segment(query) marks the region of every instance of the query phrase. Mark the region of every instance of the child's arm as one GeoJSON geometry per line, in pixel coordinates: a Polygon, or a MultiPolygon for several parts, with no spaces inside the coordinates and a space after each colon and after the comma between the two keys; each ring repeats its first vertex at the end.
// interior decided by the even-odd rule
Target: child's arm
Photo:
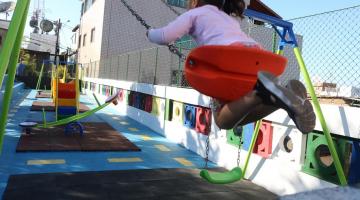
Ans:
{"type": "Polygon", "coordinates": [[[156,43],[161,45],[165,45],[175,41],[176,40],[189,33],[193,25],[193,16],[191,16],[188,12],[180,16],[166,26],[158,29],[150,29],[147,33],[148,38],[151,42],[156,43]]]}

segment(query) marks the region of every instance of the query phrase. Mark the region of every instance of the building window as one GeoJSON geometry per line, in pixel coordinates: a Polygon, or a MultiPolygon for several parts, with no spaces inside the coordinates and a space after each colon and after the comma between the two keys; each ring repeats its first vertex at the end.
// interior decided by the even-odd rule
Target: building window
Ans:
{"type": "Polygon", "coordinates": [[[90,41],[91,43],[94,42],[95,36],[95,29],[94,27],[91,31],[91,35],[90,38],[91,36],[90,41]]]}
{"type": "Polygon", "coordinates": [[[79,35],[78,44],[78,48],[82,47],[81,46],[81,35],[79,35]]]}
{"type": "Polygon", "coordinates": [[[167,0],[167,3],[170,5],[183,8],[187,8],[188,6],[187,7],[188,3],[188,0],[167,0]]]}
{"type": "Polygon", "coordinates": [[[87,35],[85,34],[84,33],[83,40],[83,46],[87,45],[86,44],[86,39],[87,35]]]}

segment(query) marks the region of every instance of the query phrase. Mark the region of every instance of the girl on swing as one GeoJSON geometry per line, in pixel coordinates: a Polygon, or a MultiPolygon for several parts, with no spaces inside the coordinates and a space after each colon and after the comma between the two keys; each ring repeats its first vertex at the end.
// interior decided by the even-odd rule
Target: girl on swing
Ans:
{"type": "MultiPolygon", "coordinates": [[[[290,80],[286,87],[282,87],[275,76],[267,72],[258,72],[258,78],[257,83],[254,89],[244,96],[232,102],[220,102],[213,98],[210,106],[214,115],[215,122],[220,129],[230,129],[238,125],[244,125],[261,119],[281,108],[286,110],[298,129],[305,134],[310,132],[315,128],[316,117],[310,102],[306,97],[306,88],[302,83],[296,80],[290,80]]],[[[244,18],[243,13],[245,8],[245,4],[244,0],[189,0],[188,5],[189,10],[183,14],[166,26],[158,29],[150,29],[147,33],[148,38],[151,42],[163,45],[173,42],[187,34],[191,35],[196,41],[199,46],[206,45],[235,45],[250,48],[262,48],[258,43],[241,31],[240,24],[234,17],[244,18]]]]}

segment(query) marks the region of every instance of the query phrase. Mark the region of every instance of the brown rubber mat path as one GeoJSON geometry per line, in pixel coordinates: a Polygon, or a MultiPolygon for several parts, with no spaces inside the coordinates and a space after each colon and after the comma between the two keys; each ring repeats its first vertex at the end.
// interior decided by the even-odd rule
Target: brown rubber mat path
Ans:
{"type": "Polygon", "coordinates": [[[36,97],[34,98],[51,98],[51,92],[48,92],[40,91],[36,93],[36,97]]]}
{"type": "MultiPolygon", "coordinates": [[[[55,104],[52,102],[46,102],[38,101],[34,101],[30,109],[32,111],[42,111],[43,107],[47,112],[54,112],[55,110],[55,104]]],[[[85,112],[90,110],[89,107],[81,103],[80,102],[79,108],[79,112],[85,112]]]]}
{"type": "Polygon", "coordinates": [[[213,185],[206,182],[199,177],[199,170],[193,169],[156,169],[148,170],[130,170],[118,171],[63,173],[16,175],[11,175],[2,199],[6,200],[33,199],[49,199],[53,200],[68,199],[74,200],[85,199],[114,200],[208,200],[271,200],[279,198],[276,195],[259,186],[245,180],[231,184],[221,185],[213,185]]]}
{"type": "Polygon", "coordinates": [[[23,133],[20,138],[16,150],[18,152],[31,152],[63,151],[140,151],[142,150],[106,123],[87,122],[82,124],[84,127],[84,135],[80,137],[80,133],[70,134],[66,135],[64,131],[64,126],[61,126],[44,129],[38,128],[33,128],[30,135],[23,133]]]}

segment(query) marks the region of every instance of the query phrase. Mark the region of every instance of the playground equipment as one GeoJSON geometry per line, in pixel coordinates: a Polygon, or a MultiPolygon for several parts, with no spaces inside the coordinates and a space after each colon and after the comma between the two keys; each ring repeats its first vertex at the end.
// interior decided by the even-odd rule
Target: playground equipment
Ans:
{"type": "MultiPolygon", "coordinates": [[[[1,85],[6,69],[8,69],[9,78],[6,85],[6,89],[2,108],[2,112],[0,120],[0,145],[2,145],[5,128],[11,97],[15,74],[17,59],[19,55],[19,51],[29,6],[30,0],[17,1],[17,5],[13,16],[13,20],[9,27],[9,31],[5,40],[3,50],[0,55],[0,83],[1,85]]],[[[337,174],[340,181],[341,185],[346,185],[346,179],[337,154],[318,101],[303,59],[300,52],[292,27],[291,23],[250,10],[246,10],[244,14],[251,18],[271,24],[275,30],[280,36],[281,40],[277,54],[283,54],[284,48],[287,43],[294,47],[294,52],[299,63],[301,72],[305,81],[313,102],[317,116],[320,120],[326,139],[328,145],[335,164],[337,174]],[[279,30],[280,27],[283,30],[279,30]]],[[[151,27],[127,4],[125,0],[121,0],[133,15],[148,29],[151,27]]],[[[256,140],[261,121],[259,121],[256,126],[255,132],[253,137],[251,146],[249,152],[252,152],[253,145],[256,140]]],[[[174,45],[168,45],[170,51],[178,55],[181,59],[185,60],[185,56],[179,52],[174,45]]],[[[59,120],[63,123],[69,123],[76,118],[81,116],[76,115],[69,118],[59,120]]],[[[230,182],[235,175],[230,174],[230,176],[223,176],[225,181],[223,182],[230,182]]],[[[249,157],[248,155],[243,172],[243,176],[245,174],[249,157]]],[[[223,177],[217,177],[213,174],[214,181],[215,181],[223,177]]],[[[207,176],[207,180],[211,181],[211,176],[207,176]]],[[[56,122],[52,125],[57,125],[56,122]]]]}
{"type": "MultiPolygon", "coordinates": [[[[200,59],[204,64],[208,66],[207,70],[201,72],[210,72],[201,78],[211,79],[210,75],[217,74],[211,71],[211,67],[217,66],[214,69],[221,73],[214,80],[228,80],[223,86],[229,86],[235,82],[245,82],[246,88],[249,88],[253,80],[246,84],[245,76],[250,74],[244,70],[258,65],[260,60],[265,66],[280,58],[280,57],[274,54],[263,57],[262,53],[259,58],[256,51],[248,52],[253,55],[249,58],[245,59],[246,61],[245,65],[237,71],[229,70],[227,63],[238,63],[238,58],[243,52],[240,47],[231,57],[230,55],[227,61],[222,57],[226,54],[211,48],[212,47],[197,48],[191,51],[189,58],[187,60],[185,55],[180,52],[174,44],[168,44],[169,51],[170,51],[178,56],[180,60],[186,60],[185,73],[186,72],[186,77],[197,76],[191,73],[192,67],[198,63],[196,58],[191,59],[192,55],[200,54],[200,59]],[[217,53],[215,57],[211,57],[205,49],[217,53]],[[212,58],[212,62],[210,63],[205,62],[208,58],[212,58]],[[263,60],[261,59],[266,57],[270,60],[263,60]],[[235,71],[236,72],[235,79],[233,76],[235,71]],[[206,52],[206,54],[201,54],[202,52],[206,52]],[[219,61],[215,59],[219,57],[219,61]]],[[[294,52],[300,67],[300,71],[304,77],[305,82],[312,99],[316,114],[320,121],[328,145],[333,158],[337,174],[340,181],[341,185],[347,185],[347,181],[336,150],[322,112],[306,67],[298,46],[297,40],[293,31],[293,24],[289,22],[257,12],[252,10],[246,9],[244,14],[250,18],[270,24],[281,38],[277,54],[283,55],[285,45],[289,44],[293,46],[294,52]]],[[[198,76],[192,81],[191,86],[207,95],[211,94],[215,97],[220,97],[220,99],[226,99],[230,100],[238,95],[237,94],[233,95],[229,94],[223,94],[219,88],[212,88],[211,86],[203,85],[201,80],[197,82],[200,76],[198,76]]],[[[229,173],[218,174],[212,176],[205,171],[203,174],[209,174],[208,176],[203,176],[207,181],[215,183],[219,181],[224,183],[231,182],[235,179],[240,177],[238,173],[230,172],[229,173]],[[233,179],[232,175],[237,176],[233,179]]],[[[151,28],[141,16],[128,4],[126,0],[120,0],[123,4],[131,13],[147,30],[151,28]]],[[[246,161],[243,174],[245,174],[249,159],[258,134],[259,128],[261,124],[261,120],[257,122],[248,157],[246,161]]],[[[279,68],[272,68],[279,65],[267,66],[268,71],[272,72],[276,75],[282,74],[281,63],[279,68]]],[[[241,92],[238,88],[232,88],[237,92],[241,92]]],[[[253,71],[261,70],[261,68],[257,68],[253,71]]],[[[178,11],[173,13],[179,15],[178,11]]],[[[231,65],[231,69],[236,68],[231,65]]],[[[253,75],[250,79],[254,79],[253,75]]],[[[227,87],[225,91],[229,91],[227,87]]],[[[230,49],[232,47],[226,47],[230,49]]]]}
{"type": "Polygon", "coordinates": [[[24,128],[25,128],[26,133],[30,135],[32,127],[33,128],[47,128],[56,126],[67,125],[65,128],[65,134],[74,133],[74,131],[80,132],[80,135],[84,135],[83,134],[84,127],[80,124],[82,123],[76,122],[79,120],[87,117],[106,107],[112,103],[117,106],[118,93],[115,93],[106,100],[104,104],[100,105],[96,108],[83,113],[66,118],[56,121],[47,123],[45,116],[45,112],[43,111],[44,115],[42,124],[40,124],[36,122],[23,122],[18,125],[24,128]]]}

